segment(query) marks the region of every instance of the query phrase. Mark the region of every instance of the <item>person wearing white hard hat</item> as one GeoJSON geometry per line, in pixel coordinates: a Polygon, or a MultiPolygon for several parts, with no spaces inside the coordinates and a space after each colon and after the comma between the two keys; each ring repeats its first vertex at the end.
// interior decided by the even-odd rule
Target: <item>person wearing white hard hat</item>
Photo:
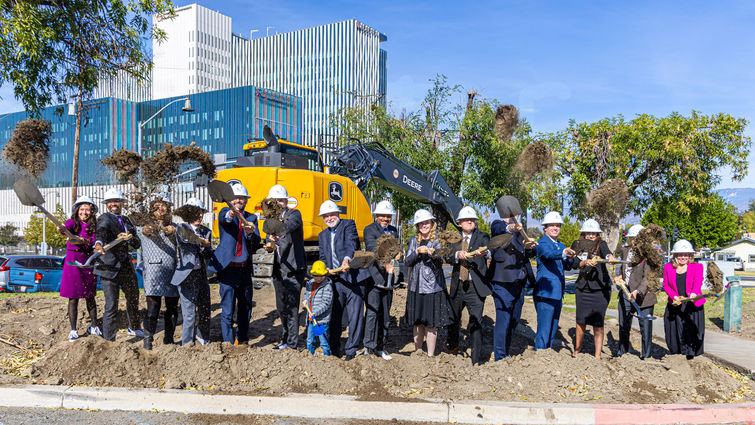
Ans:
{"type": "MultiPolygon", "coordinates": [[[[388,328],[390,324],[390,312],[392,301],[393,289],[387,287],[388,275],[394,272],[392,264],[376,264],[371,270],[371,279],[365,287],[365,301],[366,305],[363,344],[365,348],[364,354],[372,354],[387,360],[393,359],[387,351],[388,328]]],[[[396,211],[390,201],[384,200],[378,203],[373,211],[375,218],[374,222],[364,228],[363,235],[366,250],[375,252],[377,248],[377,240],[382,236],[387,234],[399,240],[397,228],[391,224],[396,211]]],[[[397,260],[401,258],[400,252],[397,260]]]]}
{"type": "Polygon", "coordinates": [[[282,323],[281,342],[274,346],[273,350],[296,349],[298,345],[299,333],[299,314],[301,291],[305,282],[306,268],[306,263],[303,236],[303,223],[302,216],[299,210],[292,208],[288,208],[288,193],[284,186],[277,184],[269,189],[268,198],[275,199],[284,210],[280,218],[285,224],[286,230],[283,236],[267,236],[268,240],[273,243],[270,249],[275,251],[276,260],[273,275],[273,284],[276,296],[276,308],[282,323]]]}
{"type": "Polygon", "coordinates": [[[128,334],[132,336],[144,337],[139,316],[139,292],[138,283],[134,266],[129,255],[129,247],[135,250],[140,248],[141,242],[137,235],[136,229],[129,218],[122,214],[125,198],[123,192],[118,189],[112,188],[105,192],[104,199],[107,211],[99,216],[97,221],[95,251],[102,253],[95,264],[93,274],[100,277],[105,300],[105,306],[103,314],[103,338],[110,341],[115,341],[117,326],[117,317],[120,291],[123,291],[126,301],[126,309],[128,320],[128,334]],[[128,237],[127,243],[120,243],[105,253],[103,247],[119,237],[128,237]]]}
{"type": "Polygon", "coordinates": [[[522,235],[523,225],[512,216],[491,222],[491,238],[506,233],[514,235],[507,247],[496,249],[491,252],[491,262],[489,268],[492,285],[492,295],[496,311],[494,330],[494,360],[497,361],[510,356],[510,348],[515,330],[520,320],[524,301],[525,286],[535,286],[535,276],[530,261],[535,255],[536,241],[526,241],[522,235]]]}
{"type": "Polygon", "coordinates": [[[66,253],[62,273],[60,289],[60,296],[68,299],[68,316],[71,329],[67,339],[72,342],[78,338],[77,322],[79,299],[86,299],[86,308],[89,314],[91,324],[88,330],[89,334],[101,336],[102,332],[97,324],[97,311],[95,299],[97,281],[91,269],[72,266],[69,262],[77,262],[84,263],[93,253],[93,248],[97,223],[96,215],[97,207],[90,197],[85,195],[78,198],[72,208],[72,216],[58,229],[63,235],[67,230],[76,237],[67,239],[66,253]]]}
{"type": "MultiPolygon", "coordinates": [[[[364,308],[363,288],[358,284],[358,270],[347,270],[331,277],[333,288],[332,313],[329,328],[329,342],[332,355],[339,356],[345,353],[345,360],[349,361],[355,358],[362,341],[364,318],[363,312],[364,308]],[[348,322],[348,337],[342,354],[341,346],[342,318],[345,310],[348,322]]],[[[340,219],[340,208],[332,200],[327,200],[320,205],[319,215],[327,227],[318,234],[319,250],[319,260],[324,262],[329,270],[347,267],[356,250],[360,248],[360,240],[354,220],[348,219],[340,219]]]]}
{"type": "Polygon", "coordinates": [[[210,316],[211,312],[210,291],[207,275],[207,266],[213,254],[211,246],[212,239],[211,230],[202,224],[203,215],[207,212],[203,202],[197,198],[190,198],[179,210],[186,211],[182,218],[187,222],[176,225],[185,231],[176,231],[176,248],[177,252],[176,269],[170,282],[177,287],[180,299],[182,318],[182,345],[188,345],[194,342],[204,345],[210,342],[210,316]],[[192,234],[196,237],[186,237],[192,234]]]}
{"type": "Polygon", "coordinates": [[[579,274],[575,284],[576,314],[576,341],[573,356],[577,356],[581,352],[582,344],[587,325],[593,326],[595,348],[594,353],[596,358],[601,358],[604,338],[604,325],[605,315],[610,299],[612,282],[605,263],[597,263],[596,258],[615,260],[607,244],[601,237],[602,230],[596,220],[588,219],[583,224],[580,230],[580,237],[571,247],[578,255],[574,260],[573,268],[579,268],[579,274]]]}
{"type": "Polygon", "coordinates": [[[535,337],[535,349],[539,350],[551,348],[558,329],[563,297],[565,292],[565,270],[570,270],[574,261],[570,260],[577,254],[571,248],[567,248],[558,239],[561,227],[564,223],[560,213],[556,211],[550,211],[544,217],[542,223],[544,235],[538,242],[536,249],[537,270],[535,287],[533,291],[533,300],[537,316],[537,329],[535,337]]]}
{"type": "Polygon", "coordinates": [[[420,209],[415,212],[413,220],[417,235],[411,237],[405,257],[406,266],[411,268],[407,296],[406,315],[408,323],[412,325],[415,347],[415,351],[422,351],[423,342],[427,341],[427,353],[430,357],[435,355],[437,336],[437,329],[452,324],[455,320],[446,287],[445,277],[442,269],[443,259],[434,255],[435,251],[442,247],[436,236],[436,226],[434,216],[426,209],[420,209]]]}
{"type": "MultiPolygon", "coordinates": [[[[618,291],[618,298],[619,328],[619,345],[617,355],[620,356],[629,352],[631,348],[630,335],[633,318],[631,301],[624,295],[623,291],[618,291]]],[[[633,224],[627,231],[625,244],[616,250],[616,257],[622,260],[633,262],[633,252],[632,248],[634,239],[644,227],[640,224],[633,224]]],[[[633,268],[631,264],[618,264],[615,268],[615,279],[629,283],[633,268]]],[[[645,331],[646,323],[652,325],[648,320],[640,320],[643,344],[649,351],[649,345],[645,343],[647,338],[652,339],[652,328],[649,336],[645,331]]],[[[639,294],[637,289],[628,288],[630,291],[630,297],[637,298],[639,294]]]]}
{"type": "Polygon", "coordinates": [[[692,298],[702,293],[702,286],[704,278],[704,268],[702,264],[693,262],[695,250],[689,240],[681,239],[674,244],[670,253],[673,255],[673,261],[665,265],[663,279],[663,289],[669,297],[664,315],[664,325],[666,344],[670,354],[682,354],[691,359],[704,353],[705,316],[704,311],[705,298],[694,301],[684,302],[679,305],[673,305],[674,301],[682,297],[688,297],[692,298]]]}
{"type": "MultiPolygon", "coordinates": [[[[454,317],[461,318],[462,310],[466,307],[469,316],[468,329],[471,339],[471,360],[474,365],[478,364],[482,361],[483,331],[483,310],[486,296],[491,295],[492,291],[487,274],[487,252],[479,249],[488,246],[490,238],[488,233],[481,231],[477,225],[478,216],[475,210],[469,206],[464,206],[457,215],[456,221],[461,229],[461,242],[455,245],[454,252],[449,261],[453,267],[451,274],[451,281],[449,293],[454,317]]],[[[448,327],[448,336],[447,345],[450,353],[455,354],[460,350],[459,343],[460,321],[458,320],[448,327]]]]}
{"type": "Polygon", "coordinates": [[[231,203],[234,209],[223,207],[218,214],[218,231],[220,236],[218,245],[211,260],[209,269],[217,273],[221,303],[221,330],[223,341],[235,344],[248,344],[253,294],[252,275],[252,256],[261,245],[261,241],[257,223],[257,216],[245,211],[249,196],[246,188],[239,181],[231,185],[235,196],[231,203]],[[234,309],[236,311],[237,327],[234,333],[233,322],[234,309]]]}
{"type": "Polygon", "coordinates": [[[175,225],[172,221],[172,204],[170,196],[166,194],[160,194],[154,196],[149,205],[149,217],[144,225],[137,228],[137,232],[141,241],[141,245],[143,264],[143,278],[144,290],[147,306],[147,312],[144,322],[144,336],[143,343],[145,349],[151,350],[157,328],[157,324],[163,298],[165,302],[163,344],[167,345],[174,344],[174,335],[177,322],[179,295],[176,285],[172,284],[173,275],[177,267],[176,261],[177,257],[175,238],[175,225]]]}

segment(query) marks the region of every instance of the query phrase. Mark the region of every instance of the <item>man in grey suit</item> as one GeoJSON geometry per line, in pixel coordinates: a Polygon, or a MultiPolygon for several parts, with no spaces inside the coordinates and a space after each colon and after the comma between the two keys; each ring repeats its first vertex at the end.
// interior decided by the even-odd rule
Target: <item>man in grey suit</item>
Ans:
{"type": "Polygon", "coordinates": [[[278,237],[267,237],[271,241],[276,242],[277,246],[268,248],[276,251],[276,260],[273,275],[273,280],[276,296],[276,307],[281,320],[282,328],[281,342],[275,346],[273,350],[282,350],[287,348],[296,349],[298,344],[299,330],[299,304],[306,271],[306,265],[303,238],[303,223],[300,211],[288,208],[288,195],[286,189],[281,185],[275,185],[269,189],[268,197],[277,200],[285,209],[281,217],[286,227],[285,235],[278,237]]]}
{"type": "Polygon", "coordinates": [[[176,233],[177,247],[177,259],[176,268],[171,283],[177,286],[180,298],[182,315],[182,345],[188,345],[195,341],[195,330],[197,343],[204,345],[210,342],[210,291],[207,276],[207,264],[213,253],[211,246],[211,230],[201,224],[203,216],[207,211],[202,201],[196,198],[190,198],[182,208],[187,210],[185,220],[189,223],[181,223],[176,233]]]}

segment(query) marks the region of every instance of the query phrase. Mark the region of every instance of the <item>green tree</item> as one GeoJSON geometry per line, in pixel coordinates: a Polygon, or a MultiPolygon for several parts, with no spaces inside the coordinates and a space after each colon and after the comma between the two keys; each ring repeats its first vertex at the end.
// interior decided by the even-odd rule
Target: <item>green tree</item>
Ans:
{"type": "Polygon", "coordinates": [[[741,215],[741,224],[744,231],[748,233],[755,233],[755,210],[751,210],[741,215]]]}
{"type": "Polygon", "coordinates": [[[681,210],[676,202],[654,202],[642,218],[642,224],[654,223],[667,229],[675,227],[679,229],[679,237],[690,241],[697,247],[708,247],[712,248],[724,245],[734,239],[738,232],[738,216],[735,207],[727,202],[717,194],[713,193],[705,197],[705,201],[687,206],[686,210],[681,210]]]}
{"type": "MultiPolygon", "coordinates": [[[[558,172],[562,178],[569,178],[563,194],[572,200],[572,212],[580,221],[592,215],[586,204],[587,194],[608,179],[618,178],[626,182],[629,190],[629,203],[624,213],[640,214],[653,202],[671,206],[684,213],[689,213],[691,206],[703,203],[712,197],[712,189],[720,182],[719,169],[727,166],[731,168],[734,180],[741,180],[747,173],[750,138],[744,135],[747,120],[722,113],[707,116],[693,110],[688,117],[675,112],[664,118],[643,114],[629,121],[621,115],[591,123],[577,123],[573,120],[564,131],[543,135],[543,141],[552,148],[558,172]]],[[[614,246],[618,238],[618,222],[609,224],[608,233],[609,245],[614,246]]]]}
{"type": "MultiPolygon", "coordinates": [[[[24,231],[24,237],[29,245],[35,246],[41,244],[43,240],[43,233],[42,226],[44,220],[45,226],[45,236],[47,245],[54,248],[62,248],[66,246],[66,237],[60,233],[54,224],[41,213],[33,212],[28,225],[24,231]]],[[[56,204],[54,215],[63,224],[67,219],[65,212],[60,204],[56,204]]]]}
{"type": "Polygon", "coordinates": [[[21,236],[17,235],[18,228],[10,222],[0,226],[0,245],[9,246],[15,246],[19,244],[23,239],[21,236]]]}
{"type": "Polygon", "coordinates": [[[570,247],[573,242],[579,238],[580,234],[580,230],[581,226],[578,222],[573,222],[567,217],[563,217],[564,223],[562,226],[560,234],[558,239],[567,247],[570,247]]]}
{"type": "Polygon", "coordinates": [[[120,74],[143,80],[148,77],[151,63],[144,36],[150,36],[159,42],[165,38],[165,32],[151,25],[152,14],[159,20],[175,16],[170,0],[101,0],[35,1],[1,0],[0,6],[0,84],[12,82],[15,96],[22,101],[27,112],[34,116],[52,103],[67,103],[69,98],[75,98],[77,106],[73,154],[72,199],[77,199],[79,149],[83,102],[90,98],[100,79],[113,77],[120,74]]]}
{"type": "Polygon", "coordinates": [[[755,211],[755,199],[754,199],[750,201],[748,208],[748,212],[752,212],[755,211]]]}

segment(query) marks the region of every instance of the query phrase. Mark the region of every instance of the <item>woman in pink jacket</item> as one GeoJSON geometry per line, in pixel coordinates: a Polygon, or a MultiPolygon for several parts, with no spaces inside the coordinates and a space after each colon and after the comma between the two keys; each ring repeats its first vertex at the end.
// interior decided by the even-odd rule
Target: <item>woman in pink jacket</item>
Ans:
{"type": "Polygon", "coordinates": [[[694,297],[701,294],[703,279],[703,265],[699,263],[692,263],[694,255],[694,250],[690,242],[682,239],[675,243],[671,252],[673,256],[673,262],[665,265],[663,283],[663,287],[668,296],[668,302],[664,317],[665,337],[667,346],[671,354],[685,354],[688,360],[703,353],[703,343],[705,328],[705,319],[703,305],[707,300],[703,299],[693,302],[689,301],[677,306],[672,304],[675,299],[682,297],[694,297]]]}

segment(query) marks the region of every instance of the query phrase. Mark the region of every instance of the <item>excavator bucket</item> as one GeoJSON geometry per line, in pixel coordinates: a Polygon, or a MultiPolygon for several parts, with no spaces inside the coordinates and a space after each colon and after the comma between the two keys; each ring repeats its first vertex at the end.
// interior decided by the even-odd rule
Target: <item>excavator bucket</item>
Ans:
{"type": "Polygon", "coordinates": [[[515,217],[523,212],[519,202],[515,197],[508,195],[503,195],[496,203],[496,208],[498,213],[501,218],[511,218],[515,217]]]}

